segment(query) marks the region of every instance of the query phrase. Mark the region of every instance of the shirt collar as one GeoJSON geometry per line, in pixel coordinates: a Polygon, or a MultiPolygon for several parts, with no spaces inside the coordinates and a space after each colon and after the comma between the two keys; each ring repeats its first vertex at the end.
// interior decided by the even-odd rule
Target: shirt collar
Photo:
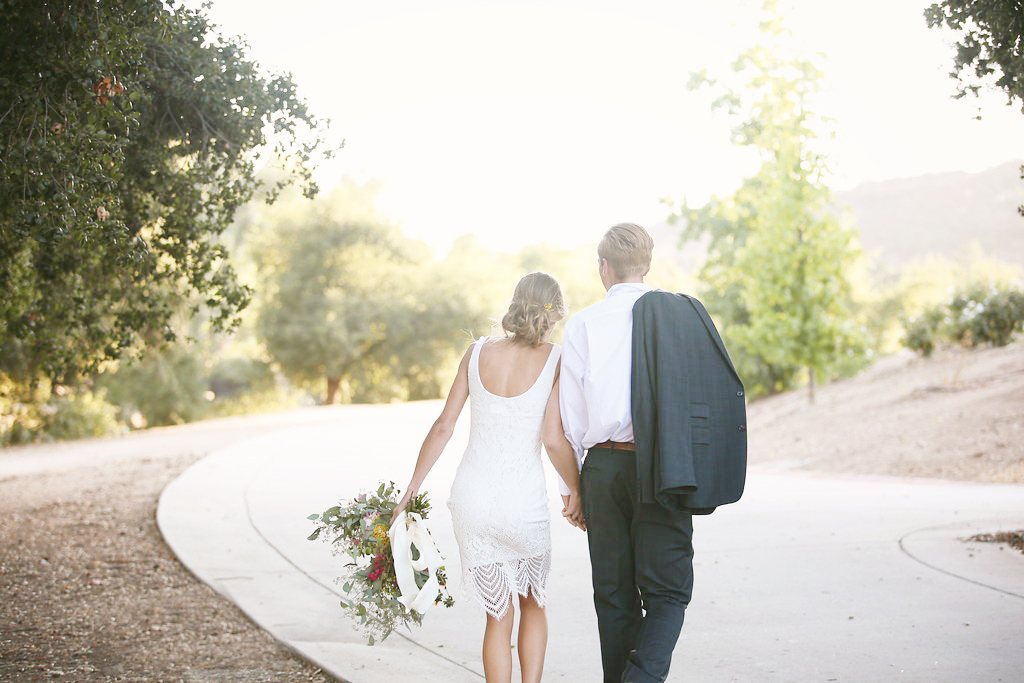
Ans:
{"type": "Polygon", "coordinates": [[[654,288],[644,283],[623,282],[615,284],[607,290],[606,298],[610,298],[615,295],[622,293],[635,292],[637,291],[646,292],[650,291],[654,288]]]}

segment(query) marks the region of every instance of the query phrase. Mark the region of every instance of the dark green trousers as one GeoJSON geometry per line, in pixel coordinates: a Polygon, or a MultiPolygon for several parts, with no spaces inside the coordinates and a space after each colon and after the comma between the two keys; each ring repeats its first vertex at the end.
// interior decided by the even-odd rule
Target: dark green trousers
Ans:
{"type": "Polygon", "coordinates": [[[672,652],[678,639],[693,586],[692,515],[655,504],[641,504],[638,499],[634,453],[627,451],[596,449],[588,452],[581,474],[581,490],[588,531],[595,604],[598,621],[604,678],[607,683],[624,681],[647,683],[664,681],[668,674],[672,652]]]}

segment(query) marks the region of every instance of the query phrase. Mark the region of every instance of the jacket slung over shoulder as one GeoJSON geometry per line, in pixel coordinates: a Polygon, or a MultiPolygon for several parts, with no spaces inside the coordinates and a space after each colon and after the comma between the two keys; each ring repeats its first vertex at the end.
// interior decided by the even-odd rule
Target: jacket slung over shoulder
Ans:
{"type": "Polygon", "coordinates": [[[699,514],[709,514],[718,506],[734,502],[740,499],[745,485],[747,450],[745,391],[719,334],[703,305],[696,298],[655,289],[641,297],[633,307],[631,409],[635,435],[638,482],[641,502],[655,502],[699,514]]]}

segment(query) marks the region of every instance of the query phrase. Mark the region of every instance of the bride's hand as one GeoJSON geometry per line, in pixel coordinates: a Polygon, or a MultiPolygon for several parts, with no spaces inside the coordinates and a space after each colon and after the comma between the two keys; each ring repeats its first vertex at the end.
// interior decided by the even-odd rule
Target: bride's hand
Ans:
{"type": "Polygon", "coordinates": [[[405,510],[414,493],[412,490],[408,490],[398,502],[395,507],[389,523],[389,527],[395,520],[400,513],[405,510]]]}

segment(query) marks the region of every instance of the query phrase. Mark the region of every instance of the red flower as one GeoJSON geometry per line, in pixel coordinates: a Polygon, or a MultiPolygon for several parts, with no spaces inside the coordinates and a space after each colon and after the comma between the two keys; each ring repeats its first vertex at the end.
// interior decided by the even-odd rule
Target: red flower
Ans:
{"type": "Polygon", "coordinates": [[[372,582],[375,581],[383,575],[387,568],[387,560],[384,554],[382,553],[375,556],[372,562],[373,570],[367,576],[368,580],[372,582]]]}

